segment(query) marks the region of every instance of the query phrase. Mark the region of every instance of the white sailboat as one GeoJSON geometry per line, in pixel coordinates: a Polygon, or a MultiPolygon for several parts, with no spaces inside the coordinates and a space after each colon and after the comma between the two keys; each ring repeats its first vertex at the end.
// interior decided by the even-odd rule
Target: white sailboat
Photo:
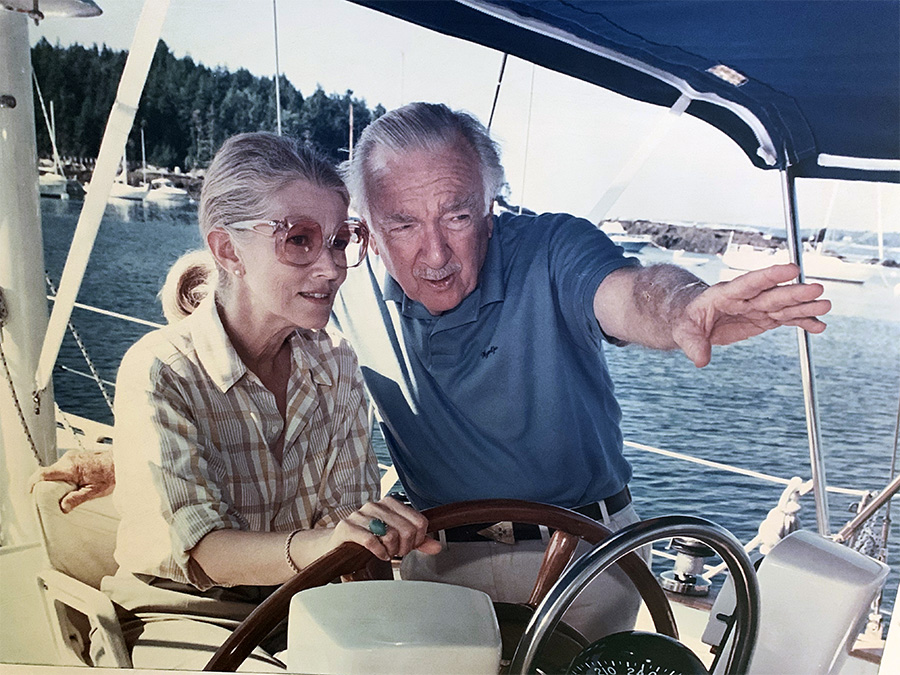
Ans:
{"type": "MultiPolygon", "coordinates": [[[[4,474],[0,560],[3,624],[0,654],[6,663],[49,664],[45,672],[65,672],[79,651],[65,633],[52,632],[65,625],[65,612],[52,603],[73,603],[99,619],[91,640],[110,635],[105,651],[112,665],[126,665],[115,637],[116,623],[102,597],[56,569],[42,575],[47,586],[53,584],[48,622],[34,573],[49,564],[29,497],[11,487],[23,484],[37,463],[50,463],[71,440],[63,430],[58,439],[50,373],[83,274],[162,25],[167,3],[148,1],[139,25],[92,181],[95,187],[85,202],[50,322],[47,318],[36,185],[22,190],[15,180],[19,167],[34,165],[33,114],[19,76],[28,60],[27,13],[35,11],[33,0],[5,0],[19,11],[0,9],[0,94],[21,100],[17,114],[0,116],[3,142],[16,139],[0,157],[0,198],[13,207],[0,216],[0,236],[15,246],[0,247],[0,301],[5,360],[11,365],[6,377],[18,398],[0,397],[4,474]]],[[[429,514],[434,528],[498,512],[528,522],[539,520],[559,529],[547,559],[556,570],[537,582],[532,614],[508,672],[528,672],[560,614],[582,584],[633,548],[659,537],[705,538],[730,566],[735,592],[734,609],[715,608],[709,628],[704,630],[710,609],[664,594],[654,582],[644,587],[654,629],[671,635],[673,611],[685,642],[707,638],[721,646],[717,672],[797,672],[812,665],[814,672],[895,673],[900,662],[900,628],[870,653],[851,649],[855,628],[887,574],[884,565],[839,545],[898,490],[898,480],[891,481],[840,533],[829,535],[826,485],[818,435],[818,417],[808,337],[798,332],[813,475],[808,487],[816,503],[817,529],[777,543],[757,573],[751,567],[741,544],[719,528],[691,519],[662,520],[633,527],[600,545],[562,574],[571,538],[560,531],[600,542],[591,525],[558,510],[518,503],[441,506],[429,514]],[[733,619],[723,633],[719,613],[733,619]],[[759,592],[767,599],[760,610],[759,592]]],[[[758,160],[782,172],[792,259],[801,264],[794,178],[799,170],[819,171],[798,160],[779,124],[794,110],[779,97],[755,108],[754,98],[769,95],[732,69],[687,74],[681,63],[666,71],[664,55],[651,50],[661,40],[616,46],[593,31],[572,30],[572,2],[511,3],[482,0],[444,3],[438,12],[432,3],[372,2],[359,3],[450,32],[461,31],[470,39],[539,61],[551,60],[547,39],[558,49],[559,70],[579,62],[579,72],[596,76],[600,59],[618,75],[623,67],[634,75],[626,80],[648,90],[633,96],[656,101],[659,88],[670,88],[701,103],[699,114],[734,132],[736,143],[750,143],[758,160]],[[770,105],[786,104],[785,118],[764,114],[770,105]],[[460,26],[480,26],[484,33],[474,36],[460,26]],[[748,86],[734,96],[727,87],[748,86]],[[530,40],[521,40],[522,30],[532,31],[530,40]],[[633,52],[646,50],[644,62],[633,52]]],[[[368,556],[350,544],[331,553],[290,581],[222,650],[216,668],[230,670],[252,646],[254,636],[287,613],[293,591],[322,584],[367,564],[368,556]]],[[[675,571],[676,586],[685,591],[707,573],[689,549],[675,571]]],[[[461,662],[421,659],[423,645],[391,644],[397,665],[416,648],[421,658],[407,659],[419,667],[461,662]]],[[[327,603],[357,620],[360,601],[333,595],[338,585],[327,585],[327,603]]],[[[617,672],[615,663],[601,663],[596,652],[585,656],[582,672],[617,672]]],[[[91,1],[58,0],[41,4],[76,12],[97,10],[91,1]]],[[[877,177],[898,170],[900,157],[869,163],[877,177]]],[[[108,429],[77,421],[89,441],[110,435],[108,429]]],[[[488,607],[485,614],[451,611],[452,618],[497,621],[488,607]]],[[[333,629],[355,638],[362,632],[349,620],[333,629]]],[[[838,155],[826,160],[847,171],[860,165],[838,155]]],[[[453,650],[433,641],[430,653],[453,660],[453,650]]],[[[596,5],[614,15],[616,3],[596,5]]],[[[391,622],[390,610],[372,626],[391,622]]],[[[353,640],[334,640],[338,652],[353,640]]],[[[430,589],[415,602],[439,596],[430,589]]],[[[428,622],[406,621],[404,631],[428,622]]],[[[657,654],[650,654],[645,664],[649,673],[657,654]]],[[[852,124],[874,134],[874,125],[852,124]]],[[[832,117],[842,107],[828,105],[832,117]]],[[[741,7],[730,2],[728,15],[741,7]]],[[[373,662],[362,660],[361,673],[373,662]]],[[[386,604],[400,593],[387,593],[386,604]]],[[[480,647],[471,637],[470,651],[480,647]]],[[[313,648],[325,650],[324,639],[313,648]]]]}
{"type": "Polygon", "coordinates": [[[611,220],[605,220],[600,225],[600,229],[609,236],[612,241],[623,248],[625,252],[634,253],[638,253],[647,246],[652,244],[652,236],[645,234],[629,234],[624,227],[619,221],[611,220]]]}
{"type": "MultiPolygon", "coordinates": [[[[805,244],[802,253],[802,259],[807,278],[858,284],[862,284],[875,274],[876,269],[873,265],[848,261],[826,252],[821,243],[814,247],[805,244]]],[[[789,262],[789,252],[783,248],[770,248],[760,249],[748,244],[735,244],[730,239],[728,246],[722,257],[722,262],[731,268],[740,271],[748,271],[757,270],[773,264],[783,264],[789,262]]]]}
{"type": "Polygon", "coordinates": [[[163,204],[183,204],[189,201],[190,197],[188,191],[182,188],[175,186],[171,179],[165,177],[161,177],[152,180],[144,197],[145,201],[163,204]]]}
{"type": "Polygon", "coordinates": [[[127,162],[126,157],[123,153],[122,162],[122,169],[117,175],[110,189],[109,199],[117,199],[131,201],[142,201],[146,196],[150,190],[150,186],[144,182],[139,185],[132,185],[128,183],[127,176],[127,162]]]}
{"type": "Polygon", "coordinates": [[[33,75],[34,84],[38,94],[45,122],[52,146],[52,161],[41,160],[38,165],[39,175],[39,190],[41,196],[58,199],[68,199],[68,181],[64,174],[57,147],[54,108],[53,100],[50,104],[50,113],[48,117],[42,94],[36,76],[33,75]]]}

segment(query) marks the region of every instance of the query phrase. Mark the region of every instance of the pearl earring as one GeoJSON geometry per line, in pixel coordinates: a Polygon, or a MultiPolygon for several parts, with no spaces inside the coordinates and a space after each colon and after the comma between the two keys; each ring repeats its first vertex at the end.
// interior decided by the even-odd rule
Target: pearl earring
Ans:
{"type": "Polygon", "coordinates": [[[241,269],[236,269],[234,272],[234,274],[238,277],[242,277],[244,273],[241,269]]]}

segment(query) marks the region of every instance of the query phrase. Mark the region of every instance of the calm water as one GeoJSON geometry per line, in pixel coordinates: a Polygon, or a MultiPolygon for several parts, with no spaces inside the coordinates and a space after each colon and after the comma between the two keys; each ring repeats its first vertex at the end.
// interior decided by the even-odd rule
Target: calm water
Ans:
{"type": "MultiPolygon", "coordinates": [[[[624,416],[625,439],[784,477],[809,477],[807,441],[795,330],[783,328],[740,344],[716,350],[710,367],[697,370],[681,353],[660,353],[638,348],[608,349],[608,357],[624,416]]],[[[890,464],[900,389],[900,311],[900,273],[887,269],[863,286],[834,283],[825,285],[834,305],[827,332],[812,339],[820,409],[821,437],[829,485],[879,491],[890,479],[890,464]]],[[[195,205],[167,208],[154,205],[108,205],[78,301],[147,320],[164,322],[156,294],[170,265],[187,249],[200,247],[195,205]]],[[[780,486],[625,448],[636,474],[631,487],[642,517],[675,513],[699,515],[718,522],[745,541],[753,537],[766,512],[778,503],[780,486]]],[[[113,381],[123,351],[148,329],[76,309],[72,320],[103,379],[113,381]]],[[[82,203],[42,200],[46,269],[58,284],[82,203]]],[[[53,382],[60,407],[109,423],[113,419],[94,383],[69,373],[57,372],[53,382]]],[[[691,257],[681,263],[704,263],[691,269],[710,283],[718,281],[723,266],[715,257],[691,257]]],[[[852,497],[829,495],[833,531],[851,518],[852,497]]],[[[80,371],[88,370],[74,340],[67,335],[58,362],[80,371]]],[[[801,517],[807,528],[816,527],[812,496],[803,498],[801,517]]],[[[900,568],[899,531],[893,527],[889,564],[900,568]]],[[[647,262],[671,261],[671,254],[653,250],[642,256],[647,262]]],[[[897,590],[897,573],[892,571],[887,594],[891,601],[897,590]]]]}

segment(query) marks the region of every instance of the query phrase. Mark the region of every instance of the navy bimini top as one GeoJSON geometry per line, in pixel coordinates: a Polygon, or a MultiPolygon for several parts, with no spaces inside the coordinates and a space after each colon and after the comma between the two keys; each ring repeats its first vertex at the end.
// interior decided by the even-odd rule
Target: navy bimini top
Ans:
{"type": "Polygon", "coordinates": [[[639,265],[590,222],[563,214],[517,216],[507,213],[495,218],[495,226],[477,288],[454,309],[433,317],[422,304],[410,300],[377,260],[351,271],[335,305],[335,320],[357,351],[366,382],[383,418],[387,444],[407,494],[418,509],[457,501],[487,498],[514,498],[574,507],[617,494],[631,478],[631,467],[622,455],[621,415],[603,352],[604,336],[593,315],[593,296],[606,275],[622,266],[639,265]]]}

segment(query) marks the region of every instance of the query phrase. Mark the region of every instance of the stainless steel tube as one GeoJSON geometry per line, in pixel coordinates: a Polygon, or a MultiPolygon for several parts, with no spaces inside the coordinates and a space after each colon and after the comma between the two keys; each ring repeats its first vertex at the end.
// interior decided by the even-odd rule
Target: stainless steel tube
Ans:
{"type": "MultiPolygon", "coordinates": [[[[817,399],[809,334],[801,328],[797,328],[800,359],[801,375],[804,397],[814,498],[816,510],[817,526],[819,534],[828,537],[830,531],[824,460],[821,448],[817,399]]],[[[795,179],[790,170],[781,170],[784,215],[788,248],[791,260],[800,267],[800,283],[805,281],[801,254],[802,248],[797,207],[795,179]]]]}
{"type": "Polygon", "coordinates": [[[657,540],[679,536],[692,537],[710,545],[725,561],[733,578],[736,596],[735,640],[726,665],[726,673],[746,673],[758,633],[759,611],[759,590],[753,566],[739,541],[725,529],[707,520],[686,516],[666,516],[636,523],[619,531],[577,560],[554,585],[537,608],[522,637],[512,660],[509,672],[518,675],[529,673],[535,658],[567,609],[587,584],[629,552],[657,540]]]}

